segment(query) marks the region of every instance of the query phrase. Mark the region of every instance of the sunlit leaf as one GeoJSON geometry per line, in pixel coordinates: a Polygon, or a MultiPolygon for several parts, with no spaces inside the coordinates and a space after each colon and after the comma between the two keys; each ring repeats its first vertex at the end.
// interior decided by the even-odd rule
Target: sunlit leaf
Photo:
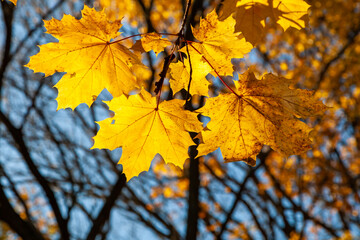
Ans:
{"type": "Polygon", "coordinates": [[[266,74],[261,80],[256,79],[255,75],[250,71],[240,76],[239,81],[235,81],[236,91],[238,96],[232,93],[226,94],[222,94],[214,98],[209,98],[206,102],[205,106],[199,110],[202,114],[211,118],[206,128],[199,136],[203,142],[198,148],[199,156],[205,155],[215,150],[220,147],[223,156],[226,161],[237,161],[242,160],[253,166],[256,162],[256,156],[260,151],[264,144],[269,145],[275,150],[286,156],[294,154],[299,154],[309,149],[311,142],[309,138],[310,127],[298,119],[322,114],[327,108],[321,102],[314,99],[311,91],[289,88],[293,81],[270,74],[266,74]]]}
{"type": "Polygon", "coordinates": [[[40,46],[40,52],[31,57],[30,61],[26,66],[32,69],[36,72],[44,72],[46,77],[57,72],[67,72],[55,86],[58,90],[58,109],[69,107],[73,109],[81,103],[85,103],[90,106],[103,89],[106,88],[114,97],[119,96],[124,93],[126,94],[140,86],[133,72],[141,71],[144,67],[138,57],[125,47],[117,42],[111,42],[111,39],[118,37],[120,33],[118,31],[122,25],[120,21],[110,22],[103,12],[98,12],[84,5],[82,13],[83,17],[79,20],[69,15],[65,15],[62,20],[52,19],[44,22],[48,33],[57,38],[59,42],[45,44],[40,46]]]}
{"type": "Polygon", "coordinates": [[[128,99],[123,95],[108,102],[109,107],[115,114],[115,117],[98,122],[100,126],[100,130],[94,138],[95,142],[93,148],[106,148],[112,150],[122,146],[122,156],[119,162],[123,165],[123,171],[126,175],[128,180],[142,172],[148,170],[152,160],[156,154],[160,154],[166,163],[171,163],[182,168],[185,161],[188,157],[188,147],[194,144],[188,132],[198,132],[202,130],[202,125],[197,118],[197,114],[183,109],[184,100],[176,99],[160,103],[157,109],[156,97],[151,97],[151,95],[143,89],[139,94],[130,96],[128,99]]]}

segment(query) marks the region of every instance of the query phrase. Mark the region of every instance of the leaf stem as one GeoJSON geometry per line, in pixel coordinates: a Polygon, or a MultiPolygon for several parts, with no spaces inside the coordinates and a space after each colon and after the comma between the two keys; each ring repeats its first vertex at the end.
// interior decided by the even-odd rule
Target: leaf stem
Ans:
{"type": "Polygon", "coordinates": [[[187,90],[186,101],[189,101],[190,100],[189,95],[190,97],[190,87],[192,79],[192,73],[193,71],[192,66],[191,59],[189,51],[188,44],[186,44],[186,49],[188,56],[189,65],[190,69],[189,76],[190,74],[189,79],[189,81],[187,90]]]}
{"type": "Polygon", "coordinates": [[[183,36],[183,31],[186,25],[186,23],[188,16],[191,4],[192,1],[190,0],[188,0],[185,11],[182,22],[182,24],[180,28],[180,30],[178,34],[179,38],[181,36],[183,36]]]}
{"type": "Polygon", "coordinates": [[[234,91],[222,78],[211,63],[203,56],[199,50],[192,45],[192,41],[185,40],[188,44],[189,45],[199,54],[200,54],[205,61],[206,61],[216,74],[224,85],[234,94],[238,97],[240,98],[243,96],[241,96],[234,91]]]}
{"type": "Polygon", "coordinates": [[[173,36],[178,36],[178,34],[176,33],[157,33],[160,35],[173,36]]]}
{"type": "Polygon", "coordinates": [[[141,36],[146,34],[148,33],[143,33],[145,34],[137,34],[122,38],[123,39],[119,39],[112,42],[109,43],[112,44],[120,42],[130,38],[141,36]]]}
{"type": "Polygon", "coordinates": [[[198,41],[197,41],[185,40],[187,43],[203,43],[198,41]]]}
{"type": "Polygon", "coordinates": [[[159,75],[160,75],[160,79],[155,84],[156,87],[154,91],[157,95],[157,105],[156,109],[158,108],[160,101],[161,91],[166,74],[169,68],[169,66],[171,62],[175,57],[174,51],[176,48],[177,50],[181,43],[184,38],[184,34],[183,32],[186,25],[186,22],[188,17],[191,4],[191,0],[188,0],[185,11],[181,26],[179,32],[176,34],[163,34],[165,35],[178,36],[173,46],[169,55],[164,59],[164,63],[162,71],[159,75]]]}
{"type": "MultiPolygon", "coordinates": [[[[109,43],[110,44],[117,43],[125,40],[131,38],[141,36],[148,34],[149,33],[143,33],[141,34],[137,34],[122,38],[123,39],[119,39],[109,43]]],[[[172,33],[156,33],[160,35],[174,36],[178,36],[178,34],[172,33]]]]}
{"type": "Polygon", "coordinates": [[[164,59],[164,63],[162,72],[159,74],[160,78],[159,81],[155,82],[155,85],[156,87],[154,91],[158,96],[157,97],[157,105],[156,110],[158,107],[160,102],[161,90],[163,85],[164,79],[165,81],[166,74],[169,68],[169,66],[171,62],[175,57],[174,52],[175,48],[174,46],[170,54],[164,59]]]}

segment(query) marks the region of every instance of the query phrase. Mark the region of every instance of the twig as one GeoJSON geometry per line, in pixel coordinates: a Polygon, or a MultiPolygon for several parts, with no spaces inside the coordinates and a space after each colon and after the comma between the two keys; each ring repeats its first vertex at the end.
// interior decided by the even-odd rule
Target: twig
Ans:
{"type": "Polygon", "coordinates": [[[188,57],[189,65],[190,69],[189,76],[190,74],[189,79],[189,81],[187,91],[186,100],[187,102],[191,99],[189,99],[190,93],[190,87],[192,79],[192,75],[193,71],[192,66],[191,59],[189,51],[188,44],[186,44],[186,49],[188,57]]]}

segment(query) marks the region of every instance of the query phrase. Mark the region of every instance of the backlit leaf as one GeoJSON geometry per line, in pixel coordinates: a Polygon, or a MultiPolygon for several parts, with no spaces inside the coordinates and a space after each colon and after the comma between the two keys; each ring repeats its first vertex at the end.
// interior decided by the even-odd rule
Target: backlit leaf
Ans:
{"type": "Polygon", "coordinates": [[[278,24],[286,31],[290,26],[298,29],[305,28],[305,21],[301,18],[308,13],[306,12],[310,6],[304,0],[270,0],[225,0],[223,4],[223,13],[220,19],[226,19],[235,12],[236,25],[235,28],[236,32],[242,32],[247,40],[254,45],[263,37],[264,28],[266,19],[269,18],[278,24]]]}
{"type": "MultiPolygon", "coordinates": [[[[190,87],[190,94],[193,95],[197,94],[199,95],[208,96],[208,91],[209,81],[205,78],[207,74],[211,72],[212,70],[208,63],[203,60],[202,55],[199,54],[190,47],[188,47],[189,49],[192,70],[192,79],[190,87]]],[[[170,83],[171,87],[175,93],[183,89],[188,90],[188,86],[190,78],[190,65],[188,59],[184,59],[184,63],[180,61],[176,63],[170,63],[170,72],[171,76],[170,83]]],[[[181,51],[186,53],[185,47],[181,51]]]]}
{"type": "Polygon", "coordinates": [[[308,135],[311,130],[306,124],[298,119],[322,114],[326,110],[326,106],[312,97],[312,92],[305,90],[289,88],[293,81],[270,74],[266,74],[262,80],[257,80],[251,70],[240,76],[239,81],[235,81],[237,97],[234,93],[222,94],[217,97],[208,99],[204,107],[199,110],[202,114],[211,118],[206,128],[199,136],[203,143],[198,146],[198,156],[206,155],[220,147],[223,156],[226,161],[237,161],[242,160],[254,167],[256,156],[260,151],[264,144],[268,145],[280,153],[287,156],[294,154],[299,154],[309,149],[311,142],[308,135]]]}
{"type": "Polygon", "coordinates": [[[188,132],[198,132],[202,130],[202,125],[197,118],[197,114],[183,109],[184,100],[175,99],[160,103],[157,110],[156,97],[153,97],[143,89],[139,94],[130,96],[128,99],[124,95],[107,102],[109,107],[115,114],[115,117],[98,122],[100,126],[100,130],[94,138],[95,142],[93,148],[106,148],[112,150],[122,146],[122,156],[119,162],[123,165],[123,171],[126,175],[128,180],[142,172],[148,170],[152,160],[156,154],[160,154],[166,163],[171,163],[182,168],[185,160],[188,158],[188,147],[194,144],[188,132]]]}
{"type": "Polygon", "coordinates": [[[172,45],[172,42],[165,38],[162,38],[160,34],[153,32],[155,33],[150,33],[142,35],[142,39],[138,40],[136,44],[141,44],[145,52],[149,52],[149,51],[153,50],[156,55],[161,52],[164,51],[165,48],[172,45]]]}
{"type": "Polygon", "coordinates": [[[138,57],[125,47],[117,42],[109,42],[114,38],[118,37],[120,33],[118,31],[122,25],[119,21],[109,22],[106,16],[103,12],[98,12],[84,5],[82,13],[83,17],[80,21],[69,15],[65,15],[62,20],[52,19],[44,22],[47,32],[59,40],[59,42],[41,45],[39,53],[31,57],[30,61],[26,66],[32,69],[36,72],[44,72],[46,77],[57,72],[67,72],[55,86],[58,90],[58,109],[69,107],[73,109],[81,103],[85,103],[90,106],[103,89],[106,88],[114,97],[119,96],[124,93],[126,94],[135,89],[141,87],[133,73],[145,69],[138,57]]]}
{"type": "Polygon", "coordinates": [[[206,16],[206,18],[200,20],[200,24],[199,28],[192,28],[193,35],[201,43],[192,43],[192,46],[196,48],[214,67],[217,72],[221,75],[232,75],[233,71],[231,60],[233,58],[241,58],[252,50],[252,46],[250,43],[246,42],[244,38],[239,38],[240,33],[234,33],[235,20],[230,17],[220,22],[214,9],[213,11],[206,16]]]}

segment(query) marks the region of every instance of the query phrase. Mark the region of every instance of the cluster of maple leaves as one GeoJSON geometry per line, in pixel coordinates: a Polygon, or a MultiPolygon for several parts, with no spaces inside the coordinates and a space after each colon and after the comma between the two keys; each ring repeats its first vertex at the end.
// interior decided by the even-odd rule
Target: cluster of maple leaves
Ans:
{"type": "Polygon", "coordinates": [[[119,30],[122,25],[120,20],[111,21],[104,11],[97,11],[84,5],[80,21],[67,14],[61,20],[53,19],[44,22],[48,33],[57,38],[59,42],[52,42],[40,46],[40,52],[32,57],[26,66],[36,72],[43,72],[47,76],[60,72],[67,72],[55,86],[58,90],[58,109],[67,108],[75,109],[82,102],[90,106],[105,88],[112,94],[113,100],[105,102],[114,113],[114,117],[98,122],[100,129],[94,140],[93,148],[113,149],[122,147],[122,156],[120,160],[128,180],[149,169],[152,159],[159,153],[166,163],[171,163],[181,168],[188,157],[188,147],[194,144],[189,132],[196,132],[201,142],[198,147],[198,157],[212,152],[220,147],[223,156],[226,161],[244,161],[254,167],[256,157],[265,143],[285,156],[302,153],[308,149],[311,143],[309,136],[311,128],[299,119],[321,114],[327,109],[321,102],[314,99],[311,91],[293,88],[294,81],[268,73],[258,79],[250,68],[235,81],[233,90],[221,77],[234,74],[231,59],[240,58],[249,53],[263,33],[267,21],[272,21],[282,26],[285,31],[288,27],[303,28],[305,23],[302,18],[310,7],[303,0],[225,0],[223,4],[223,13],[219,18],[215,10],[202,19],[198,28],[192,28],[192,32],[197,41],[190,41],[184,38],[182,30],[178,33],[151,33],[135,35],[142,38],[130,49],[122,43],[130,37],[121,37],[119,30]],[[208,97],[204,107],[192,112],[184,109],[185,100],[175,99],[164,101],[160,100],[162,82],[157,84],[158,88],[155,97],[144,89],[141,75],[146,69],[140,58],[139,49],[143,52],[153,51],[157,54],[168,49],[168,65],[164,69],[163,78],[169,71],[170,85],[174,93],[186,88],[191,95],[200,95],[208,97]],[[204,77],[210,73],[217,77],[229,89],[229,93],[221,94],[215,97],[209,97],[208,93],[209,81],[204,77]],[[205,128],[197,118],[198,114],[209,117],[210,121],[205,128]],[[178,40],[172,41],[161,36],[176,36],[178,40]],[[128,95],[138,88],[138,94],[128,95]]]}

